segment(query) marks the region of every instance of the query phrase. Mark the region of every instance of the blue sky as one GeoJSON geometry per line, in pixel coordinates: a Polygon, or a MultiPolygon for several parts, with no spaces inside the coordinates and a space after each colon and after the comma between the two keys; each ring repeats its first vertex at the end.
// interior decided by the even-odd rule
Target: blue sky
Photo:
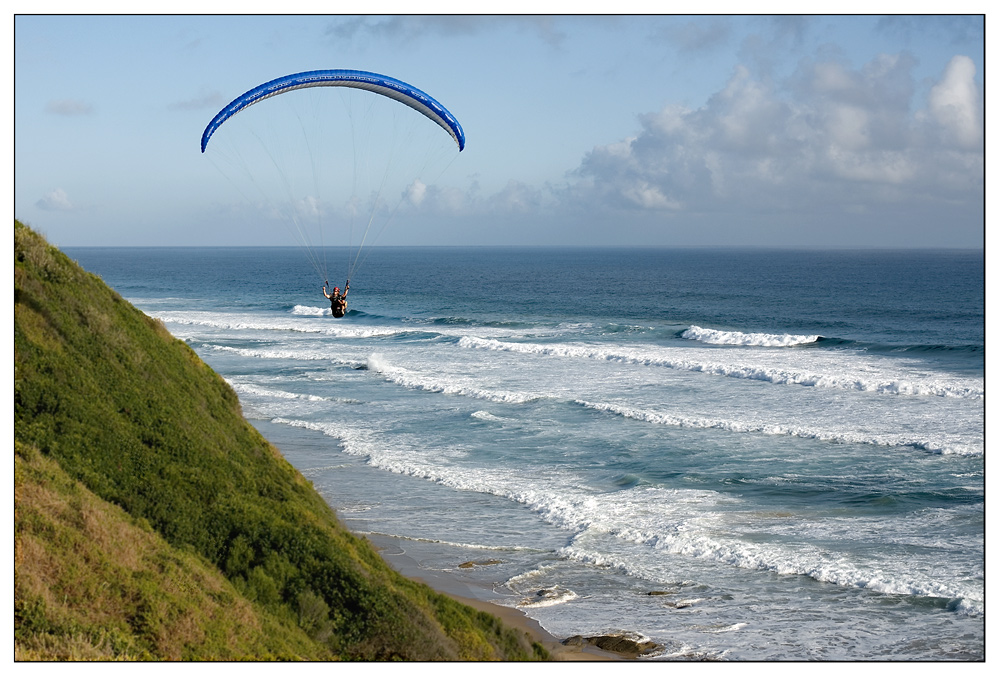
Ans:
{"type": "Polygon", "coordinates": [[[391,223],[378,244],[543,245],[733,245],[835,247],[982,247],[984,234],[984,20],[978,16],[377,16],[18,16],[14,19],[14,213],[59,245],[294,245],[286,230],[267,227],[262,215],[226,209],[240,198],[199,148],[201,132],[217,111],[239,94],[271,78],[308,69],[353,68],[391,75],[425,90],[451,109],[466,130],[468,146],[426,192],[431,196],[391,223]]]}

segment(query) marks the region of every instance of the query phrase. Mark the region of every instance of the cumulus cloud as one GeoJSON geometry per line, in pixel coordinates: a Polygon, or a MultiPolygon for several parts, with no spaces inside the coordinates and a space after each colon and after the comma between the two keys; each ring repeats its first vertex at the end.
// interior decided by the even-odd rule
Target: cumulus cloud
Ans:
{"type": "Polygon", "coordinates": [[[963,148],[977,149],[983,140],[982,104],[975,80],[975,65],[968,56],[955,56],[949,63],[942,80],[935,85],[930,92],[929,105],[930,113],[950,137],[963,148]]]}
{"type": "Polygon", "coordinates": [[[781,83],[754,76],[747,67],[737,67],[726,85],[697,110],[674,105],[640,116],[641,131],[635,137],[590,150],[574,173],[575,181],[568,194],[585,209],[605,205],[636,211],[764,213],[786,210],[857,209],[859,205],[894,204],[910,206],[924,200],[972,199],[983,187],[983,106],[972,60],[961,55],[952,59],[920,110],[912,74],[915,63],[911,56],[886,54],[857,69],[833,60],[804,62],[794,76],[781,83]]]}
{"type": "Polygon", "coordinates": [[[429,186],[426,197],[422,205],[426,209],[438,214],[457,215],[463,215],[469,212],[471,196],[467,193],[457,188],[449,186],[441,187],[429,186]]]}
{"type": "Polygon", "coordinates": [[[298,217],[315,219],[321,216],[324,212],[319,200],[314,196],[309,195],[298,199],[294,203],[293,208],[295,213],[298,217]]]}
{"type": "Polygon", "coordinates": [[[406,198],[415,206],[420,206],[427,194],[427,186],[423,182],[417,179],[409,186],[408,186],[405,194],[406,198]]]}
{"type": "Polygon", "coordinates": [[[472,204],[476,201],[475,190],[465,191],[449,186],[423,183],[420,179],[416,179],[404,188],[400,196],[403,201],[401,204],[409,206],[427,216],[451,216],[467,214],[472,204]]]}
{"type": "Polygon", "coordinates": [[[507,183],[505,187],[489,198],[489,203],[488,207],[491,211],[518,212],[522,213],[536,210],[543,206],[543,191],[522,182],[512,180],[507,183]]]}
{"type": "Polygon", "coordinates": [[[66,192],[60,187],[49,192],[36,202],[36,206],[41,209],[48,211],[71,211],[75,208],[74,204],[70,201],[66,192]]]}
{"type": "Polygon", "coordinates": [[[64,99],[60,100],[51,100],[46,105],[46,111],[53,114],[63,116],[79,116],[92,114],[93,110],[92,105],[84,101],[73,99],[64,99]]]}

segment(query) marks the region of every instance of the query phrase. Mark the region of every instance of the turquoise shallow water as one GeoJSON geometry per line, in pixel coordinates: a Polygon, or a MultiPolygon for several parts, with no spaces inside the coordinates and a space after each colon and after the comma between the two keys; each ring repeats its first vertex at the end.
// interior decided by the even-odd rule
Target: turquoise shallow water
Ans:
{"type": "MultiPolygon", "coordinates": [[[[194,348],[239,394],[246,414],[324,494],[352,530],[394,536],[427,571],[446,571],[490,590],[502,603],[521,607],[557,637],[628,629],[665,645],[661,658],[702,656],[738,660],[972,660],[984,658],[984,309],[982,252],[854,252],[714,250],[375,248],[351,283],[350,314],[339,321],[331,318],[316,275],[297,249],[79,249],[67,252],[194,348]],[[459,570],[467,560],[493,563],[459,570]]],[[[332,269],[345,252],[329,250],[332,269]]]]}

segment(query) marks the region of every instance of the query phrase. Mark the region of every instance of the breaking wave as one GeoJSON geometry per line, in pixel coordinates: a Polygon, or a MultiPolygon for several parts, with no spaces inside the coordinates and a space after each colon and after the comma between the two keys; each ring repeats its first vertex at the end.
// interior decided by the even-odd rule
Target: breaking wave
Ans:
{"type": "Polygon", "coordinates": [[[799,335],[781,334],[749,333],[708,329],[693,325],[680,334],[682,338],[698,341],[710,344],[725,345],[769,347],[787,347],[805,345],[815,343],[823,337],[816,335],[799,335]]]}
{"type": "Polygon", "coordinates": [[[592,410],[613,414],[630,419],[659,425],[703,429],[717,429],[740,433],[753,433],[788,436],[837,443],[866,444],[880,446],[908,447],[935,454],[977,457],[984,454],[983,448],[967,444],[915,439],[902,435],[886,435],[826,430],[815,430],[800,426],[750,421],[733,421],[671,414],[610,403],[598,403],[575,399],[576,404],[592,410]]]}
{"type": "Polygon", "coordinates": [[[760,351],[745,353],[733,351],[724,354],[730,361],[719,361],[717,354],[692,354],[691,350],[655,346],[637,347],[609,346],[603,347],[580,343],[549,344],[513,342],[464,335],[458,342],[458,346],[465,348],[626,363],[667,368],[734,378],[763,381],[777,384],[832,388],[895,395],[931,396],[982,399],[985,390],[975,379],[961,379],[909,370],[890,363],[860,363],[841,355],[813,354],[808,363],[798,364],[778,355],[762,355],[760,351]]]}

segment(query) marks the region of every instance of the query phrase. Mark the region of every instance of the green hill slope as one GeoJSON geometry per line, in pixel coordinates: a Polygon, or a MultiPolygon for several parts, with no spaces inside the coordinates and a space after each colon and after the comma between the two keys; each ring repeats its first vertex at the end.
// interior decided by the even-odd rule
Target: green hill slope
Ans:
{"type": "Polygon", "coordinates": [[[545,650],[488,614],[471,609],[391,570],[365,539],[350,534],[308,482],[242,417],[238,400],[226,383],[189,348],[23,224],[15,221],[15,353],[14,412],[15,444],[15,648],[18,659],[189,659],[280,658],[370,660],[544,659],[545,650]]]}

